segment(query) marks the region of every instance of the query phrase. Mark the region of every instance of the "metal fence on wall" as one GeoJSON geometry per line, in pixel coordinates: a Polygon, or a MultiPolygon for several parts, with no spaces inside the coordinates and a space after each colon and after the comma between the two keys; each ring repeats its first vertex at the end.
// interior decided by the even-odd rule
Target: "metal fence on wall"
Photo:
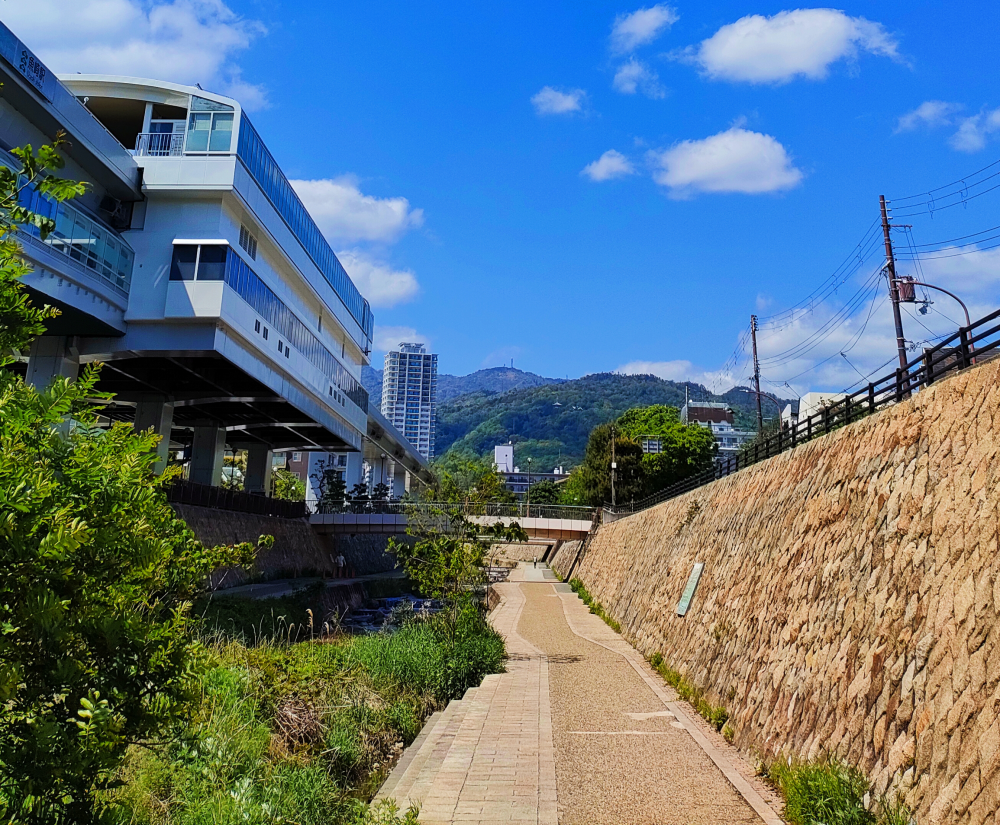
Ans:
{"type": "Polygon", "coordinates": [[[313,503],[312,509],[321,514],[343,514],[348,513],[378,515],[458,515],[524,519],[529,518],[559,519],[592,521],[596,508],[564,505],[513,503],[497,503],[475,504],[360,500],[345,503],[338,506],[317,506],[313,503]]]}
{"type": "Polygon", "coordinates": [[[304,518],[307,514],[305,502],[278,499],[186,481],[175,481],[166,491],[168,501],[172,503],[193,505],[252,514],[285,518],[304,518]]]}
{"type": "Polygon", "coordinates": [[[693,490],[868,416],[883,408],[900,402],[951,373],[997,356],[1000,349],[1000,311],[996,311],[958,331],[932,348],[926,349],[921,356],[881,378],[825,407],[820,412],[801,420],[746,448],[741,454],[716,463],[710,469],[674,484],[644,499],[615,507],[605,505],[604,512],[607,520],[640,511],[693,490]]]}

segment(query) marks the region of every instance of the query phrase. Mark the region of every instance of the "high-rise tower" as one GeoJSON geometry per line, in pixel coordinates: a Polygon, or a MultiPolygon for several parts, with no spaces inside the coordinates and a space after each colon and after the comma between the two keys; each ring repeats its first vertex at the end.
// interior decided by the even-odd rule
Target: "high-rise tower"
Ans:
{"type": "Polygon", "coordinates": [[[397,351],[387,352],[385,357],[381,409],[383,414],[404,436],[417,451],[427,459],[434,458],[436,419],[437,354],[427,353],[425,345],[416,343],[401,343],[397,351]]]}

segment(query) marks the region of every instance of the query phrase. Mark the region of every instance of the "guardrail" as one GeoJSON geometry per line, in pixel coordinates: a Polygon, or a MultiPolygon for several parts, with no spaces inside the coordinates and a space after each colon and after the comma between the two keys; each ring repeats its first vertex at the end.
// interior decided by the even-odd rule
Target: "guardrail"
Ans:
{"type": "Polygon", "coordinates": [[[302,501],[291,501],[273,498],[186,481],[178,480],[166,489],[167,500],[172,503],[192,505],[246,513],[284,518],[304,518],[307,514],[306,503],[302,501]]]}
{"type": "Polygon", "coordinates": [[[609,520],[643,510],[727,476],[868,416],[883,408],[899,403],[951,373],[997,356],[1000,345],[1000,309],[959,330],[932,348],[925,349],[922,355],[900,368],[806,418],[745,449],[740,455],[718,462],[710,469],[668,487],[640,501],[614,507],[605,505],[604,511],[609,520]]]}
{"type": "Polygon", "coordinates": [[[324,515],[350,513],[357,514],[413,516],[420,515],[450,515],[458,513],[468,516],[480,516],[502,518],[537,518],[593,521],[596,508],[565,505],[550,505],[518,503],[492,503],[473,505],[454,503],[391,501],[354,501],[338,506],[323,505],[317,506],[313,503],[315,513],[324,515]]]}
{"type": "Polygon", "coordinates": [[[176,157],[183,156],[183,148],[185,132],[175,132],[173,133],[141,133],[137,136],[136,147],[131,153],[135,156],[142,156],[163,157],[172,156],[176,157]]]}

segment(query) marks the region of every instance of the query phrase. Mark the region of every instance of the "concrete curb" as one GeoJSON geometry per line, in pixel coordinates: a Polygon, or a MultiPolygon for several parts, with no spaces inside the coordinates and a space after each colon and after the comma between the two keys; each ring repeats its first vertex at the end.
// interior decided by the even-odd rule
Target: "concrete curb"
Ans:
{"type": "Polygon", "coordinates": [[[785,821],[736,769],[728,755],[710,742],[698,728],[687,711],[669,696],[660,677],[651,670],[648,664],[635,649],[598,618],[594,617],[608,633],[614,634],[616,645],[609,644],[587,633],[568,608],[571,600],[586,609],[584,604],[575,593],[554,588],[561,601],[567,623],[574,634],[623,657],[639,675],[705,753],[720,770],[726,779],[766,825],[785,825],[785,821]]]}

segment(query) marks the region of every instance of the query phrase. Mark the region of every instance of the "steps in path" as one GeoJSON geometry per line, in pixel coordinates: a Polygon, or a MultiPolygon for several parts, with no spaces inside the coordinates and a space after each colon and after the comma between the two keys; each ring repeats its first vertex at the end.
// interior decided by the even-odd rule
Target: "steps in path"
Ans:
{"type": "Polygon", "coordinates": [[[374,798],[373,803],[386,799],[394,799],[402,812],[412,805],[421,806],[439,770],[452,746],[477,692],[478,688],[470,688],[461,699],[451,701],[444,710],[433,714],[428,720],[414,741],[404,752],[399,761],[374,798]]]}

